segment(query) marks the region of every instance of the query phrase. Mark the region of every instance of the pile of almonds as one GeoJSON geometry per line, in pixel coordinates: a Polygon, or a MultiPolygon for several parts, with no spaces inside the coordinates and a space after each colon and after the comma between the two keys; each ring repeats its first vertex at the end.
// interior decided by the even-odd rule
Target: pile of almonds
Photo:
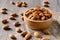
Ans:
{"type": "Polygon", "coordinates": [[[16,5],[18,7],[26,7],[27,5],[27,3],[25,2],[16,2],[10,1],[10,4],[16,5]]]}
{"type": "Polygon", "coordinates": [[[20,6],[25,7],[27,6],[27,3],[25,2],[16,2],[15,4],[17,5],[15,6],[22,7],[20,6]]]}
{"type": "Polygon", "coordinates": [[[46,8],[42,8],[38,6],[39,7],[32,8],[26,11],[25,14],[27,18],[34,20],[47,20],[51,18],[52,16],[52,15],[46,8]]]}

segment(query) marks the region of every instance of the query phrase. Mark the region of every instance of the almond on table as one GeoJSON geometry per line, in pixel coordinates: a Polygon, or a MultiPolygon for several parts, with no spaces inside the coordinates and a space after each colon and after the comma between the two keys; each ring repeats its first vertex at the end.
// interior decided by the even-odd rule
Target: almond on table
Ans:
{"type": "Polygon", "coordinates": [[[23,2],[21,3],[27,5],[27,3],[25,2],[23,2]]]}
{"type": "Polygon", "coordinates": [[[7,19],[2,19],[2,23],[5,24],[9,23],[8,22],[7,19]]]}
{"type": "Polygon", "coordinates": [[[25,39],[27,40],[31,38],[32,37],[31,34],[27,33],[25,36],[25,39]]]}
{"type": "Polygon", "coordinates": [[[5,30],[8,30],[9,29],[9,25],[5,25],[1,27],[5,30]]]}
{"type": "Polygon", "coordinates": [[[26,2],[22,2],[22,5],[20,6],[25,7],[27,6],[27,3],[26,2]]]}
{"type": "Polygon", "coordinates": [[[16,39],[16,36],[13,34],[9,34],[9,37],[12,39],[16,39]]]}
{"type": "Polygon", "coordinates": [[[21,16],[21,18],[24,22],[24,16],[21,16]]]}
{"type": "Polygon", "coordinates": [[[43,37],[41,40],[49,40],[47,37],[43,37]]]}
{"type": "Polygon", "coordinates": [[[13,1],[10,1],[10,4],[16,5],[15,4],[13,1]]]}
{"type": "Polygon", "coordinates": [[[15,26],[20,26],[21,24],[17,21],[16,21],[12,24],[15,26]]]}
{"type": "Polygon", "coordinates": [[[14,12],[10,14],[10,16],[17,17],[18,15],[14,12]]]}
{"type": "Polygon", "coordinates": [[[0,9],[3,10],[7,11],[9,9],[5,8],[0,9]]]}
{"type": "Polygon", "coordinates": [[[2,15],[3,14],[7,14],[6,10],[1,10],[2,15]]]}
{"type": "Polygon", "coordinates": [[[51,4],[47,1],[49,0],[44,0],[44,2],[43,0],[44,4],[51,4]]]}
{"type": "Polygon", "coordinates": [[[21,7],[22,3],[23,2],[17,2],[15,3],[17,7],[21,7]]]}
{"type": "Polygon", "coordinates": [[[22,31],[20,35],[24,37],[25,37],[25,36],[27,33],[27,31],[24,31],[23,33],[22,31]]]}
{"type": "Polygon", "coordinates": [[[51,32],[49,30],[45,29],[44,31],[43,29],[43,33],[50,35],[51,35],[51,32]]]}
{"type": "Polygon", "coordinates": [[[39,38],[41,37],[41,34],[38,32],[34,32],[34,37],[39,38]]]}
{"type": "Polygon", "coordinates": [[[9,19],[14,20],[16,20],[13,16],[9,16],[9,19]]]}
{"type": "Polygon", "coordinates": [[[49,5],[47,4],[43,4],[44,7],[49,7],[49,5]]]}
{"type": "Polygon", "coordinates": [[[26,4],[23,4],[20,6],[25,7],[26,7],[26,4]]]}
{"type": "Polygon", "coordinates": [[[20,28],[16,28],[16,32],[21,33],[22,31],[20,28]]]}

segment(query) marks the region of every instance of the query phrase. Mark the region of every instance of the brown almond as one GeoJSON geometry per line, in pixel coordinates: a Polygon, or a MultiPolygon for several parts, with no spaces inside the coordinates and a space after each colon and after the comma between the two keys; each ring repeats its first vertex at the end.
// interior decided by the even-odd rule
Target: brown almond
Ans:
{"type": "Polygon", "coordinates": [[[1,27],[5,30],[8,30],[9,29],[9,25],[5,25],[1,27]]]}
{"type": "Polygon", "coordinates": [[[6,10],[1,10],[2,15],[3,14],[7,14],[6,10]]]}
{"type": "Polygon", "coordinates": [[[36,10],[33,14],[33,17],[38,18],[36,19],[40,18],[37,11],[36,10]]]}
{"type": "Polygon", "coordinates": [[[20,13],[21,16],[23,16],[23,13],[20,13]]]}
{"type": "Polygon", "coordinates": [[[45,14],[47,14],[47,11],[42,12],[45,14]]]}
{"type": "Polygon", "coordinates": [[[3,19],[2,22],[4,24],[8,23],[7,19],[3,19]]]}
{"type": "Polygon", "coordinates": [[[24,22],[24,16],[21,16],[21,18],[24,22]]]}
{"type": "Polygon", "coordinates": [[[24,36],[28,33],[25,31],[23,33],[22,31],[20,35],[24,37],[26,37],[24,36]]]}
{"type": "Polygon", "coordinates": [[[25,39],[27,40],[31,38],[31,33],[30,35],[29,33],[25,35],[25,39]]]}
{"type": "Polygon", "coordinates": [[[34,35],[36,38],[40,38],[41,36],[42,35],[38,32],[34,32],[34,35]]]}
{"type": "Polygon", "coordinates": [[[22,32],[20,28],[16,28],[16,32],[21,33],[22,32]]]}
{"type": "Polygon", "coordinates": [[[17,17],[17,15],[14,11],[11,15],[10,13],[10,16],[17,17]]]}
{"type": "Polygon", "coordinates": [[[22,4],[26,4],[27,6],[27,3],[26,2],[22,2],[22,4]]]}
{"type": "Polygon", "coordinates": [[[51,18],[52,14],[44,14],[46,17],[51,18]]]}
{"type": "Polygon", "coordinates": [[[49,7],[48,4],[43,4],[44,7],[49,7]]]}
{"type": "Polygon", "coordinates": [[[3,8],[1,9],[7,11],[7,8],[3,8]]]}
{"type": "Polygon", "coordinates": [[[50,35],[51,33],[51,32],[47,30],[43,30],[43,33],[50,35]]]}
{"type": "Polygon", "coordinates": [[[33,15],[32,14],[28,16],[30,17],[27,18],[31,19],[33,15]]]}
{"type": "Polygon", "coordinates": [[[30,19],[35,20],[38,18],[33,17],[30,19]]]}
{"type": "Polygon", "coordinates": [[[22,2],[21,4],[21,2],[17,2],[15,3],[17,7],[21,7],[22,2]]]}
{"type": "Polygon", "coordinates": [[[17,26],[15,27],[22,25],[17,21],[16,21],[12,24],[15,26],[17,26]]]}
{"type": "Polygon", "coordinates": [[[19,6],[18,7],[20,6],[19,3],[19,2],[14,3],[17,5],[15,6],[19,6]]]}
{"type": "Polygon", "coordinates": [[[40,14],[39,12],[39,15],[40,17],[45,15],[41,12],[40,14]]]}
{"type": "Polygon", "coordinates": [[[47,37],[43,37],[41,40],[49,40],[47,37]]]}
{"type": "Polygon", "coordinates": [[[24,7],[28,6],[25,4],[20,5],[23,7],[24,7]]]}
{"type": "Polygon", "coordinates": [[[43,12],[47,10],[46,8],[41,8],[41,9],[43,12]]]}
{"type": "Polygon", "coordinates": [[[13,34],[9,34],[9,37],[12,39],[16,39],[15,35],[13,34]]]}
{"type": "Polygon", "coordinates": [[[28,15],[32,14],[32,11],[29,11],[25,14],[28,18],[28,15]]]}
{"type": "Polygon", "coordinates": [[[15,4],[13,1],[10,1],[10,4],[16,5],[15,4]]]}
{"type": "Polygon", "coordinates": [[[14,20],[16,20],[13,16],[9,16],[9,19],[14,20]]]}
{"type": "Polygon", "coordinates": [[[47,1],[43,2],[46,4],[49,4],[49,2],[47,1]]]}
{"type": "Polygon", "coordinates": [[[40,20],[45,20],[45,16],[44,16],[40,18],[42,19],[40,20]]]}

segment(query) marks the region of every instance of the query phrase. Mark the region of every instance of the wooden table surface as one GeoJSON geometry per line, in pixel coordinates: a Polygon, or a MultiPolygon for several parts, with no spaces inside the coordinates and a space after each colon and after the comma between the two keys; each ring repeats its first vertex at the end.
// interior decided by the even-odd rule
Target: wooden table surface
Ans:
{"type": "MultiPolygon", "coordinates": [[[[21,20],[21,16],[19,12],[22,12],[29,8],[37,6],[39,6],[43,7],[43,3],[42,5],[43,1],[44,0],[0,0],[0,8],[4,8],[5,7],[9,10],[7,12],[8,14],[4,14],[0,13],[0,40],[13,40],[11,39],[10,39],[8,35],[11,34],[15,34],[17,38],[16,40],[25,40],[25,38],[21,36],[20,35],[20,34],[15,31],[16,27],[14,25],[13,27],[13,22],[15,22],[15,20],[11,21],[13,20],[9,20],[8,16],[9,18],[9,14],[11,14],[12,12],[16,12],[18,16],[19,15],[20,16],[16,17],[17,21],[19,21],[21,24],[20,28],[24,31],[27,31],[32,34],[32,37],[35,30],[33,30],[25,26],[23,21],[21,20]],[[16,7],[15,5],[11,5],[10,2],[10,1],[14,1],[15,2],[20,1],[24,1],[28,3],[28,6],[27,4],[28,7],[16,7]],[[8,25],[10,26],[11,30],[6,31],[2,29],[2,26],[6,24],[2,24],[1,21],[3,19],[5,19],[6,17],[9,22],[8,25]]],[[[60,0],[48,0],[50,4],[48,5],[50,6],[49,9],[51,9],[54,13],[53,12],[54,16],[54,21],[48,30],[50,30],[52,34],[53,35],[46,35],[41,32],[41,34],[43,37],[47,37],[51,40],[60,40],[60,0]]],[[[40,40],[40,38],[37,38],[33,37],[29,40],[40,40]]],[[[40,31],[39,30],[39,32],[40,32],[40,31]]]]}

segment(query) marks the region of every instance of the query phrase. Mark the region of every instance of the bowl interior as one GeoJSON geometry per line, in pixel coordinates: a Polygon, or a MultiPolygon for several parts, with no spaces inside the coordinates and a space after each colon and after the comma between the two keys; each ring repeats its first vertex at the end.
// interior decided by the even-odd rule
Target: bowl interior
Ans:
{"type": "MultiPolygon", "coordinates": [[[[28,20],[35,22],[41,22],[45,22],[50,20],[53,19],[54,15],[53,17],[53,13],[50,9],[46,8],[44,9],[47,9],[52,15],[52,17],[46,20],[42,20],[42,21],[41,20],[37,20],[37,21],[36,20],[32,20],[26,17],[25,13],[24,12],[24,17],[28,20]]],[[[31,9],[31,8],[30,7],[30,9],[31,9]]],[[[29,10],[29,9],[28,8],[28,10],[29,10]]]]}

